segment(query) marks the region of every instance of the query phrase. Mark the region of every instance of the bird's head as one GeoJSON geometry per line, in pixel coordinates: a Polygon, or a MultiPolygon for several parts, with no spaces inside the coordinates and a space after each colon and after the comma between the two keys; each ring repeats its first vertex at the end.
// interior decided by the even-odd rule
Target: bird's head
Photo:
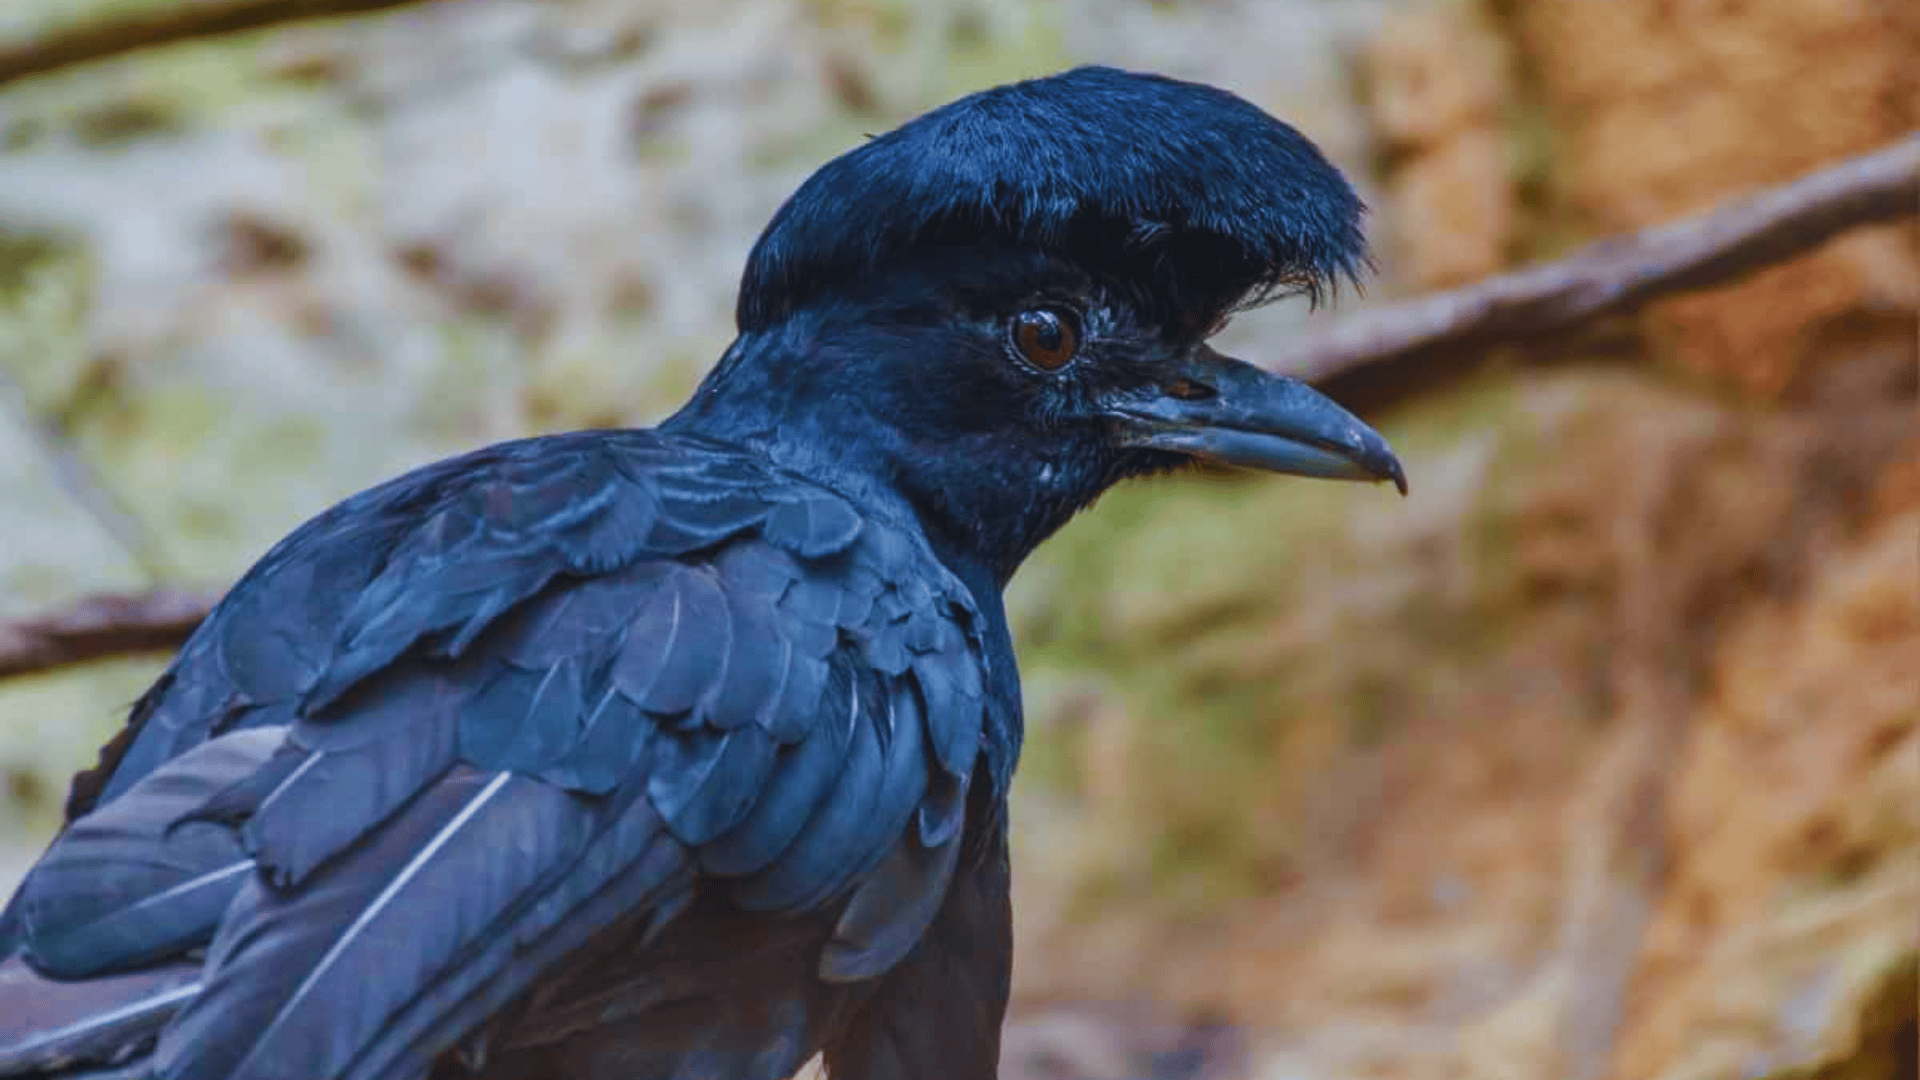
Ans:
{"type": "Polygon", "coordinates": [[[908,504],[942,545],[1007,576],[1036,544],[1117,480],[1202,460],[1321,478],[1406,482],[1382,436],[1312,388],[1217,353],[1205,343],[1233,311],[1282,294],[1318,295],[1366,266],[1360,201],[1340,174],[1303,135],[1232,94],[1208,86],[1096,66],[974,93],[829,161],[781,207],[750,254],[736,308],[741,337],[675,422],[757,446],[798,471],[908,504]]]}

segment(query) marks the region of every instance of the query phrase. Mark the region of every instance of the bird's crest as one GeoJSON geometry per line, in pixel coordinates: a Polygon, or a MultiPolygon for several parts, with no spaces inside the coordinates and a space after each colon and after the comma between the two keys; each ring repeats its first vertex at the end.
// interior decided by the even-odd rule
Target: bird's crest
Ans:
{"type": "Polygon", "coordinates": [[[1145,288],[1154,299],[1190,312],[1221,311],[1259,301],[1280,290],[1318,294],[1342,278],[1355,280],[1368,261],[1360,220],[1365,207],[1347,182],[1306,137],[1230,92],[1159,76],[1088,65],[1053,76],[992,88],[938,108],[831,161],[809,178],[777,212],[750,255],[736,309],[742,332],[775,324],[816,295],[863,279],[917,249],[997,238],[1057,250],[1087,268],[1112,273],[1145,288]]]}

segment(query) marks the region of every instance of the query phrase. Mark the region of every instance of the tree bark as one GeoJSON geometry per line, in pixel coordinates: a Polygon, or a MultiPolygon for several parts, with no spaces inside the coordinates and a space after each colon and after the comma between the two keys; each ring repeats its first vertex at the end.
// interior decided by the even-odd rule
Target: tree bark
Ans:
{"type": "Polygon", "coordinates": [[[422,2],[418,0],[174,0],[168,3],[69,26],[51,28],[24,39],[0,43],[0,86],[73,66],[160,46],[259,29],[300,20],[361,14],[422,2]]]}
{"type": "Polygon", "coordinates": [[[0,623],[0,678],[30,674],[117,655],[173,650],[190,635],[217,598],[208,594],[174,590],[157,590],[143,593],[89,596],[61,609],[17,622],[0,623]]]}

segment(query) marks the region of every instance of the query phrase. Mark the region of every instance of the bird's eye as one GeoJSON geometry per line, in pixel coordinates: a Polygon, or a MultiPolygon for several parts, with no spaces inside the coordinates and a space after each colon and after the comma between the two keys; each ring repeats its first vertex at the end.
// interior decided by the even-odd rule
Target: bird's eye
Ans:
{"type": "Polygon", "coordinates": [[[1073,360],[1079,344],[1079,334],[1072,315],[1053,308],[1036,308],[1020,312],[1011,323],[1011,337],[1014,347],[1026,361],[1046,371],[1058,371],[1073,360]]]}

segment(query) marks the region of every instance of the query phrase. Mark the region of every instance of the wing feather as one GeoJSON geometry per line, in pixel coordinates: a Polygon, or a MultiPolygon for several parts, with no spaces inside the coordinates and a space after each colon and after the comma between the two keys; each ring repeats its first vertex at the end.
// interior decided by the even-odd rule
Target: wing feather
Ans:
{"type": "Polygon", "coordinates": [[[252,864],[233,831],[217,823],[184,821],[202,802],[269,758],[285,737],[285,728],[242,731],[211,742],[162,766],[113,802],[79,820],[59,837],[22,883],[20,905],[29,957],[41,970],[65,978],[76,979],[127,968],[205,943],[252,864]]]}
{"type": "Polygon", "coordinates": [[[781,748],[765,791],[739,825],[700,848],[701,864],[712,874],[738,878],[761,871],[787,850],[806,827],[822,799],[847,773],[849,746],[860,717],[857,697],[853,692],[849,663],[843,659],[825,682],[825,691],[819,707],[824,715],[798,743],[781,748]]]}
{"type": "Polygon", "coordinates": [[[353,497],[282,543],[223,602],[150,697],[125,743],[102,759],[107,807],[137,808],[138,772],[235,727],[277,717],[288,724],[270,755],[204,785],[198,809],[228,846],[223,863],[201,858],[121,906],[154,911],[226,888],[218,917],[194,916],[208,951],[203,987],[166,1030],[158,1052],[159,1076],[314,1077],[390,1080],[416,1075],[562,957],[614,923],[639,917],[635,948],[687,906],[702,874],[749,911],[830,913],[835,932],[818,968],[822,978],[859,981],[887,971],[918,941],[953,876],[984,715],[985,665],[970,594],[913,534],[859,514],[844,498],[697,441],[627,431],[508,444],[353,497]]]}
{"type": "Polygon", "coordinates": [[[647,794],[676,836],[689,845],[703,845],[736,826],[759,799],[779,746],[767,733],[752,725],[721,731],[708,728],[666,732],[656,741],[656,755],[648,774],[647,794]]]}
{"type": "Polygon", "coordinates": [[[353,696],[355,712],[345,724],[303,722],[293,727],[289,741],[310,754],[269,794],[240,830],[248,848],[278,888],[294,887],[377,824],[399,810],[429,782],[453,766],[459,747],[461,704],[458,686],[445,672],[422,675],[390,675],[362,685],[353,696]]]}
{"type": "Polygon", "coordinates": [[[363,846],[292,893],[281,893],[255,879],[235,901],[235,910],[209,950],[206,986],[162,1037],[156,1064],[162,1078],[330,1077],[344,1072],[391,1017],[459,960],[483,932],[577,858],[594,833],[595,807],[580,798],[520,774],[480,772],[464,768],[437,783],[363,846]]]}

